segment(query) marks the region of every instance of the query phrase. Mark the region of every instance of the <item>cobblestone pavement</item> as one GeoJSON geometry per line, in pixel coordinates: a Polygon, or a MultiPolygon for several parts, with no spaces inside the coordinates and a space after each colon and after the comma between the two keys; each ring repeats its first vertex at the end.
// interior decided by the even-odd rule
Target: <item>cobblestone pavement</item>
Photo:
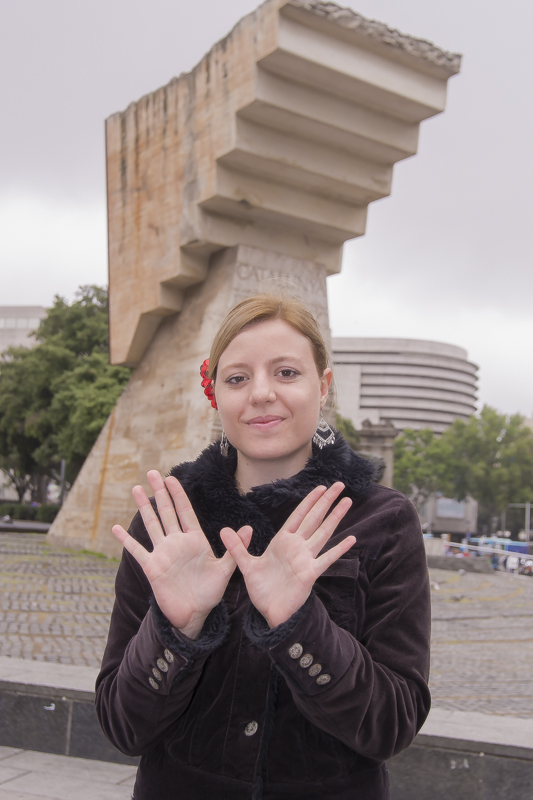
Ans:
{"type": "MultiPolygon", "coordinates": [[[[492,574],[461,573],[447,570],[430,570],[432,585],[432,667],[430,681],[434,705],[442,708],[525,717],[533,716],[530,670],[533,659],[533,578],[496,573],[492,574]]],[[[46,543],[46,535],[0,534],[0,655],[98,667],[104,649],[114,594],[114,580],[118,561],[56,548],[46,543]]]]}
{"type": "Polygon", "coordinates": [[[56,548],[47,544],[45,534],[0,534],[0,655],[13,657],[98,667],[104,650],[114,595],[114,580],[118,564],[117,560],[56,548]]]}
{"type": "Polygon", "coordinates": [[[432,582],[432,655],[430,684],[434,705],[443,708],[531,718],[533,714],[533,694],[531,690],[531,667],[533,660],[533,578],[502,573],[480,574],[431,569],[430,573],[432,582]]]}

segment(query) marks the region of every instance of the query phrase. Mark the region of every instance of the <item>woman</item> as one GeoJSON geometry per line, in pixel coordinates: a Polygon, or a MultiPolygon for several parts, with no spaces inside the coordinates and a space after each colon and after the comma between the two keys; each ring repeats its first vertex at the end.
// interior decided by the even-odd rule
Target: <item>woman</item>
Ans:
{"type": "Polygon", "coordinates": [[[304,800],[386,800],[390,795],[385,761],[409,745],[428,714],[430,701],[428,687],[429,596],[425,555],[416,511],[401,493],[373,484],[373,468],[328,427],[321,416],[331,381],[326,349],[315,320],[297,300],[262,295],[243,301],[230,312],[214,341],[203,385],[220,415],[224,435],[193,462],[175,466],[165,481],[154,471],[147,474],[156,501],[150,502],[141,486],[132,490],[139,508],[128,533],[118,525],[112,530],[125,549],[116,582],[116,600],[97,690],[97,712],[106,735],[123,753],[142,756],[134,793],[135,800],[246,800],[250,798],[304,800]]]}

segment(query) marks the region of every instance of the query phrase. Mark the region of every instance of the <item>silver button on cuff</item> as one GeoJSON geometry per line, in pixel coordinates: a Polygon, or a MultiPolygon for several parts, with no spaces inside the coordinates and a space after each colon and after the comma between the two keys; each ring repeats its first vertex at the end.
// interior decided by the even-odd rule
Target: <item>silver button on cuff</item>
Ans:
{"type": "Polygon", "coordinates": [[[306,654],[300,659],[299,663],[301,667],[305,669],[309,667],[313,662],[313,656],[310,654],[306,654]]]}
{"type": "Polygon", "coordinates": [[[166,649],[165,648],[164,655],[164,656],[166,660],[169,664],[172,664],[174,660],[174,656],[170,650],[166,649]]]}
{"type": "Polygon", "coordinates": [[[160,671],[156,668],[152,668],[152,673],[155,679],[159,681],[163,680],[162,679],[162,675],[160,671]]]}
{"type": "Polygon", "coordinates": [[[159,688],[159,684],[151,677],[150,676],[148,680],[150,685],[153,689],[158,690],[159,688]]]}
{"type": "Polygon", "coordinates": [[[332,677],[328,674],[324,673],[324,674],[319,675],[316,680],[317,685],[324,685],[330,682],[332,677]]]}
{"type": "Polygon", "coordinates": [[[288,652],[289,652],[290,657],[293,659],[297,659],[301,657],[303,653],[303,648],[301,644],[300,643],[296,643],[290,647],[288,652]]]}
{"type": "Polygon", "coordinates": [[[322,668],[323,667],[319,664],[317,663],[312,666],[311,666],[309,670],[309,674],[312,678],[316,676],[321,672],[322,668]]]}
{"type": "Polygon", "coordinates": [[[156,661],[157,666],[161,671],[166,673],[168,670],[168,665],[167,663],[164,659],[160,658],[156,661]]]}
{"type": "Polygon", "coordinates": [[[258,728],[258,723],[255,721],[250,721],[245,727],[245,728],[244,732],[246,736],[252,736],[257,732],[258,728]]]}

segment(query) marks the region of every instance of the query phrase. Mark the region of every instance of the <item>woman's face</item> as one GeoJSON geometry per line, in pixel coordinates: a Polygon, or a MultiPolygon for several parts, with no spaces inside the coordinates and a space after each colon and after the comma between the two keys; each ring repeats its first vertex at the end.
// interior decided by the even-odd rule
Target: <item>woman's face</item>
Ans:
{"type": "Polygon", "coordinates": [[[218,363],[215,393],[222,424],[229,441],[248,461],[287,459],[302,454],[303,464],[311,454],[311,441],[320,416],[320,411],[326,400],[331,379],[331,369],[326,369],[323,376],[318,375],[310,341],[287,323],[279,319],[254,324],[239,333],[222,354],[218,363]]]}

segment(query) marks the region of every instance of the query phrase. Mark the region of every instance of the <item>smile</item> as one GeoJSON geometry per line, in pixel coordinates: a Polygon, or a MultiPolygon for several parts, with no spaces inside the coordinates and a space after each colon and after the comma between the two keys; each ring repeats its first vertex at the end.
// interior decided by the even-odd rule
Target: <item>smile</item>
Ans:
{"type": "Polygon", "coordinates": [[[263,417],[257,417],[249,420],[246,424],[253,429],[260,430],[269,430],[278,426],[283,421],[283,417],[271,416],[265,416],[263,417]]]}

